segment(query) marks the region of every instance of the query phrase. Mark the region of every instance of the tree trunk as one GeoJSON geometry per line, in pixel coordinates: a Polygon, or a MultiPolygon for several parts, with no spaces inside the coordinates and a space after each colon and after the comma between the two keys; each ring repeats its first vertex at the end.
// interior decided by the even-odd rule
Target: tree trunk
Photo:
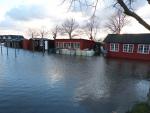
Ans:
{"type": "MultiPolygon", "coordinates": [[[[146,21],[145,21],[139,16],[134,12],[130,10],[124,2],[123,0],[117,0],[117,1],[124,10],[124,12],[125,14],[134,18],[142,25],[147,29],[150,31],[150,26],[147,22],[146,24],[146,21]]],[[[146,0],[148,1],[149,4],[150,2],[150,0],[146,0]]]]}
{"type": "Polygon", "coordinates": [[[69,35],[69,39],[72,39],[72,36],[70,32],[69,35]]]}
{"type": "Polygon", "coordinates": [[[57,34],[55,32],[53,35],[53,39],[55,40],[57,36],[57,34]]]}

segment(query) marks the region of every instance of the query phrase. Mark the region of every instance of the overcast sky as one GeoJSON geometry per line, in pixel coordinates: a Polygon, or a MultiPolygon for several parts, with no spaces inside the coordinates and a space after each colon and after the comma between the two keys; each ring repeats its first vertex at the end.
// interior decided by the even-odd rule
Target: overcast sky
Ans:
{"type": "MultiPolygon", "coordinates": [[[[86,12],[80,11],[76,7],[76,11],[72,11],[68,12],[69,3],[65,3],[62,5],[60,5],[62,0],[0,0],[0,34],[19,34],[23,35],[28,38],[25,32],[26,32],[28,28],[40,28],[44,26],[48,29],[52,28],[56,25],[61,25],[62,22],[66,19],[71,18],[75,18],[76,20],[79,24],[83,24],[90,16],[90,9],[86,12]]],[[[110,1],[113,1],[111,0],[106,1],[108,2],[103,2],[99,5],[98,9],[97,14],[98,15],[100,24],[103,24],[108,17],[109,17],[112,12],[112,9],[110,1]]],[[[140,1],[134,5],[139,7],[135,7],[135,11],[146,20],[150,25],[150,6],[145,2],[140,2],[144,0],[138,0],[140,1]]],[[[148,33],[149,31],[147,30],[137,22],[134,19],[130,18],[131,22],[131,23],[122,30],[122,33],[148,33]]],[[[97,38],[105,37],[105,36],[108,32],[103,29],[101,26],[101,30],[99,32],[99,37],[97,38]]]]}

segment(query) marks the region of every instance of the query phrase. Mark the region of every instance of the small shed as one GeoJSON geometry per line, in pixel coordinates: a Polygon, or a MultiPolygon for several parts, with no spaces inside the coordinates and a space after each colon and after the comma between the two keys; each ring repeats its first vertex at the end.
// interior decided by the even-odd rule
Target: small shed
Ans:
{"type": "Polygon", "coordinates": [[[48,49],[54,48],[54,40],[52,40],[45,38],[32,38],[34,39],[30,39],[32,43],[31,44],[31,48],[34,48],[34,50],[39,51],[44,51],[42,50],[47,51],[50,50],[48,49]]]}
{"type": "Polygon", "coordinates": [[[44,51],[42,50],[46,51],[52,48],[54,49],[54,40],[50,40],[45,38],[34,38],[30,39],[25,39],[23,42],[23,48],[26,49],[33,51],[44,51]]]}

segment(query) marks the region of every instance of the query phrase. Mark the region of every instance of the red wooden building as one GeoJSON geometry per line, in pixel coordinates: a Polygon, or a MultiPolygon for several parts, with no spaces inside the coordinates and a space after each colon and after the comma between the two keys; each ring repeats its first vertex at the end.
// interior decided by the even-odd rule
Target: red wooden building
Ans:
{"type": "Polygon", "coordinates": [[[146,60],[150,60],[150,34],[109,34],[104,40],[105,44],[105,48],[107,52],[106,55],[108,57],[124,58],[131,59],[137,59],[146,60]]]}
{"type": "Polygon", "coordinates": [[[79,50],[89,49],[90,50],[91,48],[92,50],[95,44],[95,42],[91,40],[81,39],[56,39],[55,42],[55,48],[60,49],[81,49],[79,50]]]}
{"type": "Polygon", "coordinates": [[[31,47],[31,41],[27,39],[24,39],[23,42],[23,49],[29,50],[33,49],[31,47]]]}
{"type": "Polygon", "coordinates": [[[38,38],[35,38],[31,39],[24,39],[23,42],[23,49],[31,50],[34,51],[32,50],[38,51],[42,51],[44,47],[44,50],[54,49],[55,48],[54,44],[54,40],[50,40],[45,38],[44,39],[38,38]]]}

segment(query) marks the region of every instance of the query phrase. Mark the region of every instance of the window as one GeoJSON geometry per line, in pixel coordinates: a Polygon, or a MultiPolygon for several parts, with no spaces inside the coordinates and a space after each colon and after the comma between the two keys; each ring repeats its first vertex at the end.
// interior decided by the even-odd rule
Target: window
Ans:
{"type": "Polygon", "coordinates": [[[11,38],[11,36],[8,36],[9,41],[11,38]]]}
{"type": "Polygon", "coordinates": [[[70,43],[67,43],[67,48],[70,48],[70,43]]]}
{"type": "Polygon", "coordinates": [[[62,48],[62,47],[66,49],[80,49],[80,43],[78,42],[66,42],[64,43],[56,43],[57,48],[62,48]]]}
{"type": "Polygon", "coordinates": [[[63,43],[60,42],[59,44],[59,48],[63,48],[63,43]]]}
{"type": "Polygon", "coordinates": [[[61,42],[57,42],[56,45],[57,48],[63,48],[63,43],[61,42]]]}
{"type": "Polygon", "coordinates": [[[145,54],[149,54],[150,48],[150,46],[149,45],[139,44],[138,47],[138,53],[145,54]]]}
{"type": "Polygon", "coordinates": [[[42,38],[40,41],[40,46],[43,46],[44,45],[43,40],[42,38]]]}
{"type": "Polygon", "coordinates": [[[113,43],[111,43],[110,46],[110,51],[117,52],[119,51],[119,44],[113,43]]]}
{"type": "Polygon", "coordinates": [[[59,42],[57,42],[56,45],[57,48],[59,48],[59,42]]]}
{"type": "Polygon", "coordinates": [[[70,43],[72,50],[74,47],[74,43],[70,43]]]}
{"type": "Polygon", "coordinates": [[[132,44],[123,44],[123,52],[132,53],[133,53],[134,45],[132,44]]]}
{"type": "Polygon", "coordinates": [[[64,48],[67,48],[67,43],[64,43],[64,48]]]}
{"type": "Polygon", "coordinates": [[[70,48],[70,43],[66,42],[64,42],[63,47],[63,48],[68,49],[66,48],[70,48]]]}
{"type": "Polygon", "coordinates": [[[80,49],[80,43],[76,42],[75,44],[74,42],[74,48],[76,49],[80,49]]]}

